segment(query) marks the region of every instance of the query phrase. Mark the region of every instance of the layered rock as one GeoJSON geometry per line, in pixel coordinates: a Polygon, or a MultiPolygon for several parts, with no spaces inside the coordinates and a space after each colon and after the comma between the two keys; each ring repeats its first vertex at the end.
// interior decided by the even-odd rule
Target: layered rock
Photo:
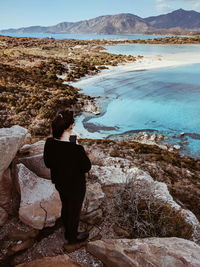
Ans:
{"type": "Polygon", "coordinates": [[[14,126],[10,128],[1,128],[0,131],[0,156],[1,160],[0,165],[0,183],[3,174],[6,169],[7,169],[14,158],[17,152],[21,146],[23,142],[25,137],[28,132],[29,131],[24,128],[19,126],[14,126]]]}
{"type": "Polygon", "coordinates": [[[23,164],[29,169],[33,172],[38,176],[46,179],[50,179],[50,170],[45,166],[43,158],[43,153],[45,141],[39,141],[35,143],[30,145],[25,145],[20,149],[19,154],[20,155],[18,161],[23,164]]]}
{"type": "Polygon", "coordinates": [[[73,262],[70,259],[66,254],[62,254],[64,255],[60,255],[53,257],[46,257],[30,262],[17,265],[15,266],[18,267],[39,267],[37,266],[44,267],[56,267],[54,266],[61,267],[81,267],[81,265],[73,262]]]}
{"type": "Polygon", "coordinates": [[[45,227],[54,225],[55,221],[60,215],[61,207],[61,203],[58,192],[56,190],[54,185],[48,180],[39,177],[35,174],[29,170],[22,164],[18,164],[18,180],[20,188],[21,196],[21,200],[19,212],[19,216],[22,221],[23,222],[37,229],[41,229],[45,227]]]}
{"type": "Polygon", "coordinates": [[[12,196],[13,183],[11,175],[11,169],[9,168],[7,168],[4,172],[1,179],[0,186],[0,206],[8,211],[9,211],[10,207],[10,203],[12,196]]]}
{"type": "Polygon", "coordinates": [[[96,241],[88,243],[87,249],[90,253],[99,258],[106,266],[113,267],[157,266],[161,267],[168,266],[195,267],[200,266],[200,246],[190,241],[178,238],[149,238],[139,239],[129,240],[131,239],[101,240],[96,241]]]}
{"type": "Polygon", "coordinates": [[[14,126],[10,128],[1,128],[0,131],[0,160],[1,158],[0,165],[0,207],[2,207],[1,211],[0,220],[1,220],[0,224],[1,224],[5,223],[8,216],[7,212],[9,212],[12,208],[11,204],[13,183],[9,166],[13,160],[17,152],[21,146],[28,131],[26,129],[19,126],[14,126]]]}
{"type": "Polygon", "coordinates": [[[85,199],[83,204],[83,208],[81,216],[81,220],[91,224],[94,224],[100,220],[101,220],[102,216],[102,212],[101,205],[105,195],[103,192],[99,183],[96,183],[92,184],[88,184],[87,187],[85,199]]]}
{"type": "Polygon", "coordinates": [[[0,208],[0,227],[4,225],[7,220],[8,216],[7,212],[1,207],[0,208]]]}

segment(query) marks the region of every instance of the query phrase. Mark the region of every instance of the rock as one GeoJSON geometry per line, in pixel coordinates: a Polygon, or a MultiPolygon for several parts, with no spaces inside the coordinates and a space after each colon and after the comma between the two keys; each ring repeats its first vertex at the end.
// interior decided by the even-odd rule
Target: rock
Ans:
{"type": "Polygon", "coordinates": [[[3,226],[6,222],[8,218],[8,215],[6,211],[1,207],[0,208],[0,226],[3,226]]]}
{"type": "Polygon", "coordinates": [[[61,255],[60,255],[53,257],[46,257],[30,262],[17,265],[15,266],[18,267],[56,267],[81,267],[81,265],[77,263],[72,262],[69,257],[65,254],[61,255]]]}
{"type": "Polygon", "coordinates": [[[90,173],[90,174],[95,176],[99,178],[99,182],[104,185],[119,183],[125,183],[126,181],[127,176],[126,175],[122,170],[122,169],[116,167],[110,166],[103,166],[93,165],[91,170],[90,173]]]}
{"type": "Polygon", "coordinates": [[[127,231],[116,225],[114,225],[113,228],[114,231],[118,236],[128,238],[130,235],[127,231]]]}
{"type": "Polygon", "coordinates": [[[7,210],[7,212],[9,211],[10,207],[10,203],[12,196],[12,189],[13,185],[12,181],[11,172],[10,168],[7,168],[4,172],[1,179],[0,186],[0,206],[7,210]]]}
{"type": "Polygon", "coordinates": [[[102,203],[103,200],[105,195],[103,192],[99,183],[95,183],[93,184],[88,184],[87,186],[85,199],[83,205],[83,212],[85,213],[89,213],[93,211],[98,209],[102,203]]]}
{"type": "Polygon", "coordinates": [[[34,240],[33,239],[29,239],[29,240],[22,241],[18,241],[16,245],[12,246],[8,249],[8,255],[10,256],[20,251],[26,250],[27,249],[33,246],[34,242],[34,240]]]}
{"type": "Polygon", "coordinates": [[[36,237],[39,233],[39,231],[35,229],[31,230],[26,232],[19,229],[15,229],[15,230],[9,233],[6,237],[6,239],[11,240],[25,240],[32,239],[36,238],[36,237]]]}
{"type": "Polygon", "coordinates": [[[88,223],[88,224],[95,225],[97,223],[101,222],[103,218],[102,219],[103,214],[101,209],[98,209],[93,211],[88,214],[81,214],[81,220],[88,223]]]}
{"type": "Polygon", "coordinates": [[[27,133],[28,133],[28,130],[22,127],[18,126],[13,126],[10,128],[1,128],[0,131],[0,159],[1,157],[0,166],[0,184],[1,182],[2,176],[5,170],[7,169],[14,158],[17,152],[21,146],[27,133]]]}
{"type": "Polygon", "coordinates": [[[45,141],[41,141],[43,140],[39,141],[33,144],[29,145],[29,143],[27,146],[27,144],[22,147],[21,148],[19,151],[19,152],[21,155],[26,154],[26,155],[29,154],[29,156],[34,156],[40,154],[42,154],[44,149],[45,141]]]}
{"type": "Polygon", "coordinates": [[[181,148],[181,146],[179,145],[174,145],[173,148],[177,150],[180,150],[181,148]]]}
{"type": "Polygon", "coordinates": [[[82,111],[84,112],[91,113],[97,115],[99,115],[101,113],[101,109],[99,104],[98,104],[96,99],[85,99],[84,102],[84,106],[83,104],[82,111]]]}
{"type": "Polygon", "coordinates": [[[106,266],[113,267],[157,266],[162,267],[167,267],[165,266],[174,267],[182,266],[189,267],[195,267],[200,266],[200,246],[191,241],[179,238],[171,237],[173,238],[155,238],[133,239],[134,240],[127,239],[105,240],[101,240],[90,242],[87,246],[87,251],[101,260],[106,266]]]}
{"type": "Polygon", "coordinates": [[[20,163],[24,164],[27,168],[33,172],[38,176],[47,179],[51,179],[50,170],[51,169],[46,168],[43,158],[43,153],[45,141],[39,141],[31,145],[25,145],[20,149],[19,154],[20,155],[19,162],[20,163]]]}
{"type": "Polygon", "coordinates": [[[57,218],[59,218],[61,209],[61,203],[58,192],[56,190],[54,185],[48,180],[39,177],[28,169],[22,164],[17,164],[18,172],[18,180],[20,188],[21,194],[21,200],[19,212],[19,216],[22,222],[29,225],[36,229],[42,229],[48,226],[53,226],[57,218]]]}
{"type": "Polygon", "coordinates": [[[183,208],[175,202],[169,192],[166,184],[161,182],[155,181],[153,179],[148,173],[143,171],[135,167],[131,168],[118,168],[110,166],[93,166],[91,172],[93,175],[98,176],[99,182],[102,186],[103,191],[106,193],[106,197],[110,197],[118,195],[118,192],[120,192],[120,186],[123,190],[123,187],[130,183],[129,195],[133,195],[139,207],[141,203],[149,201],[148,202],[151,207],[151,212],[155,213],[158,209],[167,214],[162,218],[169,222],[170,222],[170,226],[165,230],[170,231],[170,235],[177,235],[181,237],[185,237],[190,238],[195,241],[199,239],[199,235],[198,232],[200,228],[200,223],[192,212],[183,208]]]}
{"type": "Polygon", "coordinates": [[[51,179],[50,169],[46,168],[43,158],[43,154],[38,154],[33,156],[20,158],[19,161],[20,163],[24,164],[27,168],[33,172],[38,176],[47,179],[51,179]]]}
{"type": "Polygon", "coordinates": [[[101,206],[101,205],[105,195],[103,192],[99,183],[95,183],[93,184],[88,184],[86,188],[86,194],[81,215],[81,220],[90,224],[94,224],[99,221],[102,217],[102,210],[98,208],[101,206]]]}

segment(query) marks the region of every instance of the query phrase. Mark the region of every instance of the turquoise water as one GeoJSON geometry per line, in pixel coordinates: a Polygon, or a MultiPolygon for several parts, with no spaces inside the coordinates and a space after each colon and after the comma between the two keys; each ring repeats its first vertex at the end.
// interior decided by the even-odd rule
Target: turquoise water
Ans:
{"type": "Polygon", "coordinates": [[[135,44],[131,44],[127,45],[125,44],[121,44],[123,45],[109,46],[105,46],[107,52],[115,54],[121,54],[128,55],[126,54],[135,55],[159,55],[168,54],[187,53],[199,53],[200,51],[200,45],[195,44],[193,45],[163,45],[135,44]]]}
{"type": "Polygon", "coordinates": [[[7,33],[1,34],[0,32],[0,35],[3,35],[15,37],[24,37],[43,38],[52,37],[56,39],[76,39],[81,40],[100,39],[126,39],[130,40],[139,39],[149,39],[159,37],[157,38],[166,37],[169,35],[141,35],[137,34],[123,35],[110,35],[86,34],[45,34],[31,33],[7,33]]]}
{"type": "Polygon", "coordinates": [[[84,89],[84,93],[95,96],[102,96],[100,101],[104,109],[104,114],[88,118],[85,122],[85,127],[90,131],[88,126],[114,127],[103,130],[91,131],[90,137],[104,137],[115,134],[120,134],[129,131],[144,130],[155,131],[167,135],[170,143],[177,144],[183,146],[183,153],[194,156],[200,157],[200,79],[199,75],[200,71],[200,64],[195,64],[191,65],[186,65],[182,66],[142,71],[133,71],[118,73],[106,77],[100,76],[95,79],[77,83],[78,86],[84,89]],[[185,136],[181,138],[178,135],[182,132],[186,132],[185,136]]]}

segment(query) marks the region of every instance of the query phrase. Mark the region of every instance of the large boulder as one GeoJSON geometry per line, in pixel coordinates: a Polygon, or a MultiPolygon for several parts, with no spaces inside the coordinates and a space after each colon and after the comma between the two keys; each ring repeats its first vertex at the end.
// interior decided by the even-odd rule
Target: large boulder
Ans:
{"type": "Polygon", "coordinates": [[[50,179],[51,177],[50,173],[50,169],[46,168],[45,163],[44,165],[43,153],[45,141],[38,141],[37,143],[25,145],[20,149],[19,154],[18,162],[24,164],[24,165],[38,176],[46,179],[50,179]]]}
{"type": "Polygon", "coordinates": [[[39,154],[35,155],[21,158],[19,160],[20,163],[24,164],[24,165],[38,176],[47,179],[51,179],[50,169],[49,169],[45,166],[43,158],[43,154],[39,154]]]}
{"type": "Polygon", "coordinates": [[[81,265],[73,262],[70,259],[66,254],[62,254],[64,255],[60,255],[53,257],[46,257],[29,262],[17,265],[15,266],[18,267],[56,267],[81,267],[81,265]]]}
{"type": "Polygon", "coordinates": [[[0,166],[0,184],[1,182],[2,176],[5,170],[7,169],[14,158],[17,152],[23,143],[25,137],[28,132],[28,130],[22,127],[18,126],[13,126],[10,128],[1,128],[0,131],[0,159],[1,157],[0,166]]]}
{"type": "Polygon", "coordinates": [[[18,179],[21,195],[21,200],[19,212],[19,216],[22,222],[37,229],[41,229],[48,226],[54,226],[56,219],[60,217],[61,207],[61,203],[59,195],[51,181],[44,179],[39,177],[28,169],[22,164],[17,164],[18,174],[18,179]]]}
{"type": "Polygon", "coordinates": [[[196,267],[200,266],[200,246],[193,242],[188,240],[172,237],[174,238],[153,238],[135,239],[131,240],[129,239],[101,240],[90,242],[87,246],[87,250],[92,254],[101,260],[106,266],[113,267],[133,267],[148,266],[171,267],[196,267]]]}
{"type": "Polygon", "coordinates": [[[12,196],[12,192],[13,184],[11,174],[11,169],[9,168],[7,168],[4,172],[1,179],[0,186],[0,206],[9,211],[10,207],[10,203],[12,196]]]}

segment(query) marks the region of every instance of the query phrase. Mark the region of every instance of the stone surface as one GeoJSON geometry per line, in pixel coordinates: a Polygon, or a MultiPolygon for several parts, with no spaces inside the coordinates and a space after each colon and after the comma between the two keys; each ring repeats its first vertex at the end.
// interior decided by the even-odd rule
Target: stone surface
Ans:
{"type": "Polygon", "coordinates": [[[19,154],[20,155],[19,159],[19,163],[20,163],[24,164],[27,168],[33,172],[38,176],[47,179],[51,179],[50,173],[50,169],[46,168],[43,158],[43,153],[45,141],[39,141],[35,143],[30,145],[25,145],[20,149],[19,154]]]}
{"type": "Polygon", "coordinates": [[[8,218],[8,215],[6,211],[1,207],[0,208],[0,226],[3,226],[6,222],[8,218]]]}
{"type": "Polygon", "coordinates": [[[38,154],[36,155],[31,156],[27,157],[24,157],[19,159],[19,162],[23,164],[29,169],[33,172],[38,176],[47,179],[51,179],[50,170],[51,169],[46,168],[43,158],[43,154],[38,154]]]}
{"type": "Polygon", "coordinates": [[[83,204],[85,213],[89,213],[93,211],[98,209],[100,206],[102,202],[105,195],[103,192],[99,183],[95,183],[93,184],[88,184],[86,190],[86,194],[85,199],[83,204]]]}
{"type": "Polygon", "coordinates": [[[22,164],[17,164],[18,172],[18,180],[20,188],[21,196],[21,200],[19,212],[19,216],[22,222],[37,229],[41,229],[47,226],[52,226],[60,215],[61,207],[61,203],[58,192],[56,190],[54,185],[48,180],[39,177],[28,169],[22,164]]]}
{"type": "Polygon", "coordinates": [[[21,150],[20,148],[19,152],[21,155],[25,154],[25,155],[29,154],[27,155],[32,156],[36,155],[41,154],[43,153],[45,141],[41,141],[43,140],[39,141],[35,143],[30,145],[29,143],[27,146],[27,144],[21,147],[21,150]]]}
{"type": "Polygon", "coordinates": [[[81,220],[90,224],[94,224],[99,221],[102,217],[102,211],[100,208],[101,205],[105,195],[103,192],[99,183],[96,183],[92,184],[88,184],[86,188],[86,194],[81,215],[81,220]]]}
{"type": "Polygon", "coordinates": [[[9,166],[23,142],[25,137],[28,132],[28,130],[22,127],[18,126],[13,126],[10,128],[1,128],[0,131],[0,159],[1,157],[0,166],[0,182],[1,184],[1,179],[4,172],[9,166]]]}
{"type": "Polygon", "coordinates": [[[10,207],[10,203],[12,196],[12,189],[13,185],[12,181],[11,172],[10,168],[7,168],[4,172],[1,179],[0,186],[0,206],[7,210],[8,211],[10,207]]]}
{"type": "Polygon", "coordinates": [[[29,239],[29,240],[22,241],[18,241],[16,245],[15,243],[15,245],[10,247],[8,250],[8,255],[10,256],[20,251],[26,250],[27,249],[33,246],[34,242],[34,240],[33,239],[29,239]]]}
{"type": "Polygon", "coordinates": [[[81,267],[81,265],[73,262],[69,259],[71,258],[65,254],[54,257],[46,257],[30,262],[17,265],[15,266],[18,267],[56,267],[81,267]]]}
{"type": "Polygon", "coordinates": [[[88,244],[87,249],[90,253],[99,258],[106,266],[113,267],[135,267],[146,266],[169,267],[196,267],[200,266],[200,246],[193,242],[184,239],[176,238],[145,238],[143,239],[135,239],[131,240],[129,239],[103,240],[93,241],[88,244]]]}

